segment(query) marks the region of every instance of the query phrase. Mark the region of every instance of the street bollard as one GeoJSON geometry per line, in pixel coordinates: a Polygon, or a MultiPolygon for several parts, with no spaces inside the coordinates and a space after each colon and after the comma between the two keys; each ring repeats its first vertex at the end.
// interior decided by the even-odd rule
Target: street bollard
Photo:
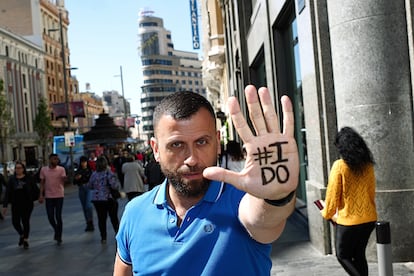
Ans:
{"type": "Polygon", "coordinates": [[[376,230],[377,248],[378,266],[378,270],[379,276],[393,276],[392,260],[391,249],[391,241],[390,226],[389,222],[385,221],[378,221],[376,224],[376,230]]]}

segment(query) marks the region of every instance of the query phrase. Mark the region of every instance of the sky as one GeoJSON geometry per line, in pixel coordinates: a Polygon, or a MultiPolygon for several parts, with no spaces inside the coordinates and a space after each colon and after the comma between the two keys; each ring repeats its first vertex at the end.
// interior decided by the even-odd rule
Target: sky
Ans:
{"type": "MultiPolygon", "coordinates": [[[[192,46],[192,36],[190,16],[190,0],[81,0],[65,0],[65,6],[69,13],[69,21],[68,40],[70,52],[70,66],[77,69],[71,71],[71,75],[76,77],[79,83],[79,92],[86,92],[86,83],[90,84],[90,92],[94,92],[101,96],[103,91],[117,90],[122,95],[122,84],[120,76],[120,66],[122,66],[122,75],[125,98],[131,103],[131,114],[140,114],[140,95],[142,79],[141,61],[138,52],[138,20],[140,10],[145,9],[153,11],[153,16],[159,17],[164,20],[164,27],[171,32],[174,49],[179,50],[197,52],[201,59],[201,50],[194,50],[192,46]]],[[[201,24],[199,20],[199,32],[201,35],[201,24]]]]}

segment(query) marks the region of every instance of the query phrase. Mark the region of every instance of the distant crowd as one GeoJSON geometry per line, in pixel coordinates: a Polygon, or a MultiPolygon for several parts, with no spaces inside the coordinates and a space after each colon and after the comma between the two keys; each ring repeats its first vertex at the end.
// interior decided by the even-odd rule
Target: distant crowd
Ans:
{"type": "Polygon", "coordinates": [[[118,206],[118,199],[125,196],[129,201],[163,182],[165,177],[161,171],[159,163],[155,161],[152,151],[134,153],[127,149],[123,149],[111,158],[103,154],[98,157],[93,151],[88,156],[83,156],[79,159],[76,168],[73,173],[66,170],[61,164],[58,155],[51,154],[47,165],[39,168],[36,172],[29,172],[23,162],[15,161],[15,172],[7,177],[0,173],[0,202],[4,206],[0,214],[0,220],[4,220],[8,215],[9,207],[11,212],[11,222],[18,235],[17,245],[25,249],[29,249],[30,219],[35,200],[41,204],[45,203],[46,214],[54,233],[53,237],[57,245],[62,244],[63,225],[62,212],[64,201],[64,187],[71,184],[78,186],[78,193],[85,220],[85,232],[91,232],[95,230],[93,208],[95,209],[99,231],[101,236],[101,243],[105,244],[107,239],[106,224],[108,215],[115,232],[119,229],[118,206]]]}

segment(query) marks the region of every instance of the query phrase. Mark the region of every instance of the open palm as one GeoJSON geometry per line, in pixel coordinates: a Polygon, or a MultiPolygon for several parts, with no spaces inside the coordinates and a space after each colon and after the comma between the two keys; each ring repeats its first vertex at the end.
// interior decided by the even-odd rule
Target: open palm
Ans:
{"type": "Polygon", "coordinates": [[[204,176],[209,179],[217,180],[232,184],[237,188],[259,198],[276,199],[282,198],[292,191],[296,189],[298,183],[299,167],[299,163],[297,147],[294,135],[294,118],[292,105],[290,100],[286,95],[281,98],[283,117],[283,132],[280,131],[278,118],[269,93],[268,88],[260,88],[258,92],[254,86],[250,85],[245,88],[245,92],[250,118],[254,126],[255,134],[253,133],[241,112],[239,103],[235,97],[230,97],[228,101],[228,108],[234,125],[240,137],[243,141],[247,155],[244,169],[240,172],[236,172],[217,167],[210,167],[204,170],[204,176]]]}

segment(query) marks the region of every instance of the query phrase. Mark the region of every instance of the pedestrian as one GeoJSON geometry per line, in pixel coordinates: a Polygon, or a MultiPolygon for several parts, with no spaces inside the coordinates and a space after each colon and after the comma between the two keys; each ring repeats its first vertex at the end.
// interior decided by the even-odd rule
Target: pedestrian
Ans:
{"type": "Polygon", "coordinates": [[[230,171],[217,166],[217,156],[220,150],[219,133],[217,129],[214,109],[204,97],[192,92],[178,92],[165,97],[155,109],[153,114],[154,136],[150,141],[156,160],[160,162],[161,168],[168,180],[127,204],[121,220],[121,224],[117,237],[117,253],[114,268],[114,275],[129,275],[133,274],[160,275],[269,275],[272,265],[270,255],[272,242],[281,235],[288,217],[294,209],[299,167],[297,148],[294,138],[293,111],[289,98],[285,96],[281,99],[284,118],[284,133],[279,132],[277,116],[269,92],[266,88],[261,88],[257,93],[255,86],[247,86],[245,90],[247,104],[249,108],[256,135],[248,128],[237,101],[233,96],[229,98],[228,109],[233,120],[234,125],[245,145],[247,154],[246,165],[242,173],[230,171]]]}
{"type": "Polygon", "coordinates": [[[126,194],[129,202],[133,198],[142,194],[145,192],[144,187],[144,180],[145,178],[144,169],[142,166],[140,161],[135,161],[135,156],[131,155],[127,157],[126,162],[122,166],[122,172],[124,175],[124,185],[123,189],[126,194]]]}
{"type": "Polygon", "coordinates": [[[244,159],[244,154],[241,147],[239,142],[235,141],[229,141],[227,142],[225,154],[224,152],[221,163],[221,167],[237,172],[240,172],[244,167],[245,157],[244,159]]]}
{"type": "Polygon", "coordinates": [[[63,221],[62,217],[62,213],[64,198],[64,186],[67,179],[65,168],[59,165],[60,160],[57,154],[49,154],[49,162],[48,166],[43,166],[40,171],[40,192],[39,203],[45,202],[46,209],[48,220],[54,231],[54,239],[57,243],[57,245],[61,245],[62,241],[63,221]]]}
{"type": "Polygon", "coordinates": [[[25,165],[18,160],[15,164],[15,170],[14,175],[10,176],[7,184],[5,196],[3,203],[3,209],[2,214],[6,217],[8,206],[8,204],[11,204],[11,211],[12,223],[19,236],[18,246],[23,246],[24,249],[28,249],[29,245],[28,240],[30,232],[30,219],[34,206],[33,201],[38,200],[39,196],[39,189],[31,176],[27,174],[25,165]]]}
{"type": "Polygon", "coordinates": [[[147,182],[148,186],[148,190],[152,190],[154,187],[160,184],[164,181],[165,177],[162,171],[161,170],[160,164],[154,159],[154,155],[152,154],[149,156],[149,160],[145,167],[144,172],[147,182]]]}
{"type": "Polygon", "coordinates": [[[127,160],[128,155],[129,157],[129,153],[128,149],[122,149],[124,150],[120,151],[120,155],[115,158],[114,157],[113,163],[116,173],[120,182],[121,187],[124,188],[124,175],[122,172],[122,166],[127,160]]]}
{"type": "Polygon", "coordinates": [[[107,158],[103,156],[97,157],[96,166],[96,171],[92,173],[87,186],[92,190],[92,202],[95,208],[97,215],[102,244],[106,244],[107,238],[107,230],[106,223],[108,214],[114,230],[117,234],[119,226],[118,211],[118,204],[117,200],[112,198],[110,188],[115,189],[119,189],[119,182],[116,176],[109,168],[107,158]]]}
{"type": "Polygon", "coordinates": [[[93,171],[97,170],[96,169],[96,162],[97,158],[95,152],[91,152],[89,156],[88,164],[90,169],[93,171]]]}
{"type": "Polygon", "coordinates": [[[333,163],[330,174],[326,193],[325,206],[321,211],[322,216],[327,220],[332,219],[336,220],[335,233],[335,241],[336,255],[339,262],[349,275],[368,275],[368,266],[365,253],[369,238],[375,226],[377,216],[375,198],[376,181],[374,171],[374,160],[371,152],[363,138],[353,129],[349,127],[344,127],[337,133],[334,144],[339,152],[340,158],[333,163]]]}
{"type": "MultiPolygon", "coordinates": [[[[3,203],[4,202],[4,198],[3,191],[4,190],[6,185],[6,181],[3,175],[3,174],[0,173],[0,203],[3,203]]],[[[1,212],[0,214],[0,220],[3,220],[4,218],[1,212]]]]}
{"type": "Polygon", "coordinates": [[[76,172],[74,176],[74,184],[78,186],[78,194],[81,204],[86,224],[85,232],[94,231],[93,216],[93,212],[91,200],[91,192],[87,185],[89,181],[90,177],[92,173],[92,170],[89,165],[88,158],[85,156],[81,156],[79,162],[80,166],[76,172]]]}

